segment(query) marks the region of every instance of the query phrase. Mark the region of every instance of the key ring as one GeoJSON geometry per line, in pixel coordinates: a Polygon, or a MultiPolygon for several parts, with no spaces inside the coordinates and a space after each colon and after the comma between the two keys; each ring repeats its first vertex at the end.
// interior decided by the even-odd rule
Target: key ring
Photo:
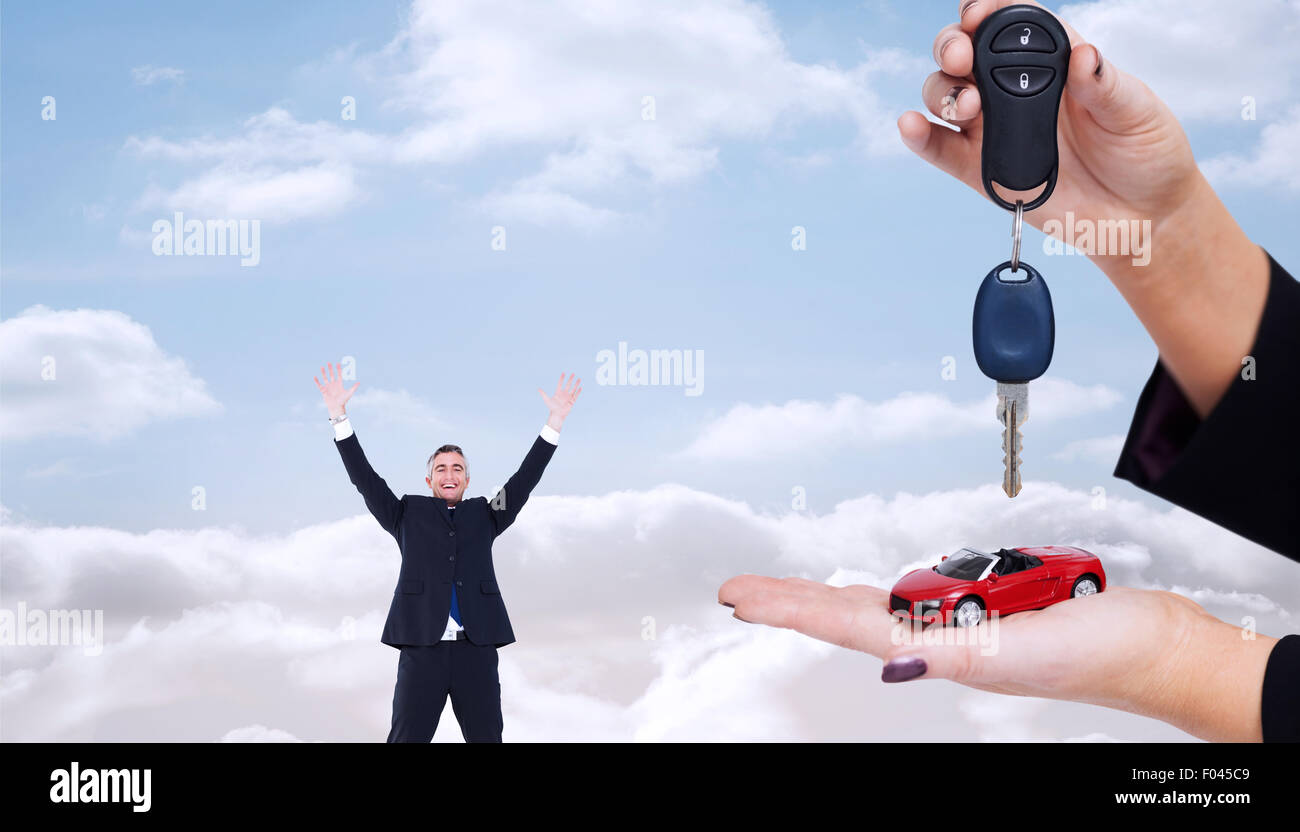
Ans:
{"type": "Polygon", "coordinates": [[[1019,256],[1021,244],[1024,204],[1022,200],[1017,200],[1016,204],[1012,235],[1013,239],[1010,262],[1012,274],[1017,272],[1019,267],[1019,256]]]}

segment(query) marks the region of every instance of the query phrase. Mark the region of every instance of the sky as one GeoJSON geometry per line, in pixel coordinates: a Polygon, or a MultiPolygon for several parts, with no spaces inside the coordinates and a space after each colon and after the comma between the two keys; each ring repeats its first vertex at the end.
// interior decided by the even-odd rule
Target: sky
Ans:
{"type": "MultiPolygon", "coordinates": [[[[383,739],[398,654],[377,642],[399,556],[347,480],[312,376],[344,359],[361,385],[347,409],[369,459],[397,493],[425,494],[423,462],[443,442],[466,448],[473,494],[490,494],[516,467],[548,415],[537,390],[574,371],[585,385],[534,500],[495,548],[496,569],[520,641],[500,654],[507,739],[1189,739],[1161,723],[1085,705],[1001,698],[940,681],[900,690],[878,683],[879,661],[788,633],[746,627],[715,604],[717,585],[741,571],[887,586],[904,571],[962,546],[1081,545],[1103,556],[1113,584],[1182,591],[1226,621],[1250,615],[1272,636],[1296,630],[1300,567],[1115,479],[1111,472],[1157,350],[1110,282],[1084,257],[1046,253],[1041,232],[1027,228],[1022,258],[1043,273],[1054,298],[1057,343],[1049,374],[1031,385],[1021,496],[1001,495],[1000,424],[970,348],[971,305],[981,278],[1009,254],[1008,214],[903,148],[894,121],[920,102],[935,33],[956,18],[956,2],[625,2],[619,4],[419,2],[198,6],[5,3],[0,17],[0,607],[104,609],[106,650],[91,658],[68,648],[0,647],[0,739],[383,739]],[[184,217],[258,221],[257,259],[155,254],[155,222],[184,217]],[[602,353],[678,349],[697,358],[694,384],[601,384],[602,353]]],[[[1300,262],[1300,108],[1295,103],[1300,2],[1101,0],[1050,7],[1163,98],[1186,129],[1198,162],[1246,233],[1294,272],[1300,262]]],[[[438,740],[460,739],[449,709],[438,740]]]]}

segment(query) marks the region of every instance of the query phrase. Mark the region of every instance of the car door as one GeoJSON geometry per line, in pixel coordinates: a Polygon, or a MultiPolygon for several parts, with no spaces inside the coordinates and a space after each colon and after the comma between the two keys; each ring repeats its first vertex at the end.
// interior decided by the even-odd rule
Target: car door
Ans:
{"type": "Polygon", "coordinates": [[[1024,571],[1028,578],[1026,587],[1032,598],[1030,606],[1037,607],[1042,607],[1052,602],[1060,581],[1060,568],[1058,564],[1054,569],[1050,561],[1039,561],[1038,565],[1024,571]]]}
{"type": "Polygon", "coordinates": [[[1004,614],[1024,609],[1032,605],[1036,597],[1035,582],[1022,571],[999,576],[994,580],[988,580],[990,597],[989,610],[1004,614]]]}

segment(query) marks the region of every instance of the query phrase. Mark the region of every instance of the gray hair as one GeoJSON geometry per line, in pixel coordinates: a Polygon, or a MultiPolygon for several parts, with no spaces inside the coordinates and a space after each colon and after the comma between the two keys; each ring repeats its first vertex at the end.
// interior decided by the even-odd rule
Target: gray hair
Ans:
{"type": "MultiPolygon", "coordinates": [[[[445,444],[440,447],[428,458],[427,465],[427,475],[429,479],[433,478],[434,459],[440,454],[453,452],[459,454],[464,460],[465,456],[463,451],[459,446],[452,444],[445,444]]],[[[466,459],[465,468],[466,474],[468,474],[468,464],[466,459]]]]}

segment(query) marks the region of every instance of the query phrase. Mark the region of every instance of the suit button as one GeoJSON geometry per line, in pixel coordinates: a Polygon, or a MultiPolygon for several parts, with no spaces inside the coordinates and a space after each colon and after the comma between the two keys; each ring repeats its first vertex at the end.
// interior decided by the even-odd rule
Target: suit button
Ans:
{"type": "Polygon", "coordinates": [[[461,586],[463,586],[463,584],[461,580],[457,580],[456,583],[458,587],[461,586]]]}
{"type": "Polygon", "coordinates": [[[453,561],[455,560],[455,556],[453,555],[451,556],[449,556],[449,561],[453,561]]]}
{"type": "Polygon", "coordinates": [[[454,537],[455,533],[454,531],[449,531],[449,535],[450,537],[454,537]]]}

